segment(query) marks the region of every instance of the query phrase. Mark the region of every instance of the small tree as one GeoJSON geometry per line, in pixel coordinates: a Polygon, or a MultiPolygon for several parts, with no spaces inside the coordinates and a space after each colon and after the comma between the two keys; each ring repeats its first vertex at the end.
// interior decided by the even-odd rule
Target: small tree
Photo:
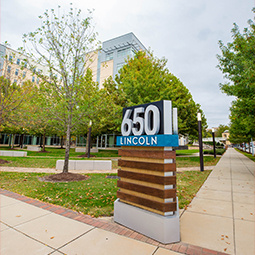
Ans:
{"type": "MultiPolygon", "coordinates": [[[[45,92],[52,103],[51,108],[55,115],[55,119],[66,129],[66,138],[65,159],[63,172],[68,172],[68,166],[71,137],[72,128],[81,121],[85,120],[83,118],[89,106],[83,100],[84,95],[87,91],[84,91],[84,83],[81,81],[89,67],[90,60],[87,53],[92,51],[95,47],[96,36],[91,25],[92,18],[90,11],[88,18],[81,18],[81,10],[74,10],[71,5],[70,10],[67,14],[61,14],[61,8],[55,13],[54,8],[50,11],[46,10],[43,16],[38,17],[42,20],[42,26],[34,32],[24,35],[25,51],[28,56],[34,59],[36,64],[46,65],[48,69],[48,74],[44,74],[37,72],[36,74],[43,79],[44,83],[45,92]],[[78,104],[83,101],[83,106],[78,104]]],[[[35,65],[30,63],[31,70],[34,70],[35,65]]]]}

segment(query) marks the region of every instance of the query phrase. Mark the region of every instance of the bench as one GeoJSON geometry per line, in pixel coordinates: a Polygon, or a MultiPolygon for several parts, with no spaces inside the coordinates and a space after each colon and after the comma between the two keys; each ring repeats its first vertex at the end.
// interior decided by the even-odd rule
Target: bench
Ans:
{"type": "Polygon", "coordinates": [[[27,152],[19,151],[6,151],[0,150],[0,156],[4,156],[19,157],[25,157],[27,156],[27,152]]]}
{"type": "MultiPolygon", "coordinates": [[[[112,170],[112,161],[110,160],[69,160],[69,170],[112,170]]],[[[64,162],[64,160],[57,160],[56,167],[57,170],[63,170],[64,162]]]]}

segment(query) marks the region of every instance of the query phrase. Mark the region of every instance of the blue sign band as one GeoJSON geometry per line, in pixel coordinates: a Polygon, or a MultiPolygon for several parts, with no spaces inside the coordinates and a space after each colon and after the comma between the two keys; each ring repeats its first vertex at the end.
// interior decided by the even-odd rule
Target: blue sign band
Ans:
{"type": "Polygon", "coordinates": [[[179,139],[178,135],[145,135],[143,136],[117,136],[117,146],[143,146],[162,147],[178,147],[179,145],[179,139]]]}

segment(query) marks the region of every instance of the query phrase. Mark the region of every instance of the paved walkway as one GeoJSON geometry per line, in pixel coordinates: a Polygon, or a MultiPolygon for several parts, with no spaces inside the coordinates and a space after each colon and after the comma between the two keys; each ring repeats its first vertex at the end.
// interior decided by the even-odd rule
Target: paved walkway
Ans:
{"type": "Polygon", "coordinates": [[[255,200],[254,193],[255,189],[254,180],[254,173],[255,167],[254,162],[230,147],[223,156],[193,200],[192,202],[181,218],[181,241],[215,250],[237,255],[251,255],[255,254],[254,244],[255,242],[255,224],[254,219],[255,209],[254,204],[255,200]]]}
{"type": "MultiPolygon", "coordinates": [[[[5,172],[25,172],[44,173],[56,173],[54,174],[60,173],[63,171],[52,168],[34,168],[16,167],[12,167],[0,166],[0,171],[5,172]]],[[[118,169],[114,169],[110,170],[73,170],[70,172],[75,173],[117,173],[118,169]]],[[[179,172],[188,171],[200,171],[200,167],[186,167],[184,168],[177,168],[178,173],[179,172]]],[[[213,166],[206,166],[205,165],[204,170],[211,170],[215,167],[213,166]]]]}
{"type": "Polygon", "coordinates": [[[218,255],[227,253],[237,255],[254,254],[254,226],[254,163],[233,149],[229,149],[224,155],[200,190],[188,209],[181,215],[181,243],[163,245],[151,239],[115,223],[110,220],[97,219],[60,207],[48,204],[0,189],[1,223],[0,255],[31,254],[87,254],[124,254],[168,255],[189,254],[218,255]]]}

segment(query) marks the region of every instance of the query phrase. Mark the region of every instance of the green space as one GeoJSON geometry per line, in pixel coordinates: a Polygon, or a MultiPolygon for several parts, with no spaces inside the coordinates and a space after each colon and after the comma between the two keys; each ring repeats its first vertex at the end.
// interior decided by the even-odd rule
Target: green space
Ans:
{"type": "MultiPolygon", "coordinates": [[[[15,150],[20,151],[26,151],[28,157],[51,157],[55,158],[59,157],[60,158],[64,158],[65,156],[65,149],[63,149],[52,147],[46,147],[46,152],[39,152],[23,150],[17,147],[15,147],[15,150]]],[[[104,150],[99,150],[98,153],[90,153],[91,156],[100,157],[118,157],[118,150],[112,150],[102,149],[104,150]]],[[[85,154],[85,152],[75,152],[75,150],[76,149],[72,148],[70,150],[70,158],[77,157],[85,154]]],[[[1,145],[0,150],[11,150],[10,147],[6,147],[2,146],[1,145]]]]}
{"type": "Polygon", "coordinates": [[[234,149],[237,150],[239,152],[240,152],[247,157],[255,162],[255,157],[253,156],[252,155],[252,154],[245,152],[236,148],[234,149]]]}
{"type": "MultiPolygon", "coordinates": [[[[64,183],[58,183],[42,182],[37,178],[47,175],[43,173],[28,173],[6,172],[0,172],[0,187],[41,201],[61,206],[86,214],[96,217],[101,216],[108,216],[113,215],[113,204],[116,199],[117,185],[117,179],[109,178],[105,178],[108,176],[116,176],[116,174],[86,174],[90,178],[84,181],[64,183]]],[[[187,172],[177,173],[177,191],[179,199],[179,207],[184,208],[189,204],[201,186],[209,175],[210,171],[198,172],[200,171],[185,171],[187,172]]]]}
{"type": "MultiPolygon", "coordinates": [[[[0,164],[0,166],[15,167],[41,168],[55,168],[56,166],[56,161],[60,159],[64,159],[64,157],[58,157],[54,158],[48,157],[13,157],[1,156],[0,158],[9,162],[10,163],[0,164]]],[[[200,166],[200,161],[199,157],[177,157],[176,159],[177,167],[196,167],[200,166]]],[[[211,166],[216,165],[220,158],[219,157],[215,158],[212,156],[208,156],[204,157],[204,165],[207,166],[211,166]]],[[[112,160],[112,166],[113,168],[117,168],[117,158],[116,160],[112,160]]],[[[90,160],[86,158],[71,157],[70,160],[74,159],[77,160],[90,160]]],[[[102,158],[96,158],[99,159],[104,159],[102,158]]]]}
{"type": "MultiPolygon", "coordinates": [[[[39,152],[27,151],[29,156],[25,157],[13,157],[1,156],[0,158],[9,162],[5,164],[0,164],[0,166],[18,167],[45,168],[56,168],[56,161],[60,159],[64,159],[65,150],[57,148],[47,147],[45,153],[39,152]]],[[[70,160],[92,160],[95,158],[99,159],[112,158],[112,164],[113,168],[118,168],[117,164],[118,150],[101,150],[97,153],[91,153],[91,158],[89,159],[85,157],[79,157],[85,153],[76,153],[73,147],[70,151],[70,160]]],[[[187,156],[187,157],[176,157],[177,167],[195,167],[200,165],[199,157],[195,156],[192,157],[192,154],[199,152],[195,149],[193,150],[177,150],[178,155],[187,156]]],[[[204,159],[204,166],[212,166],[217,164],[219,158],[214,159],[213,156],[205,156],[204,159]]],[[[9,147],[0,147],[1,150],[7,150],[9,147]]]]}
{"type": "MultiPolygon", "coordinates": [[[[177,168],[190,167],[196,167],[200,166],[200,159],[201,158],[193,156],[195,157],[177,157],[176,160],[177,168]]],[[[203,156],[204,162],[204,166],[212,166],[216,165],[220,158],[220,157],[213,158],[215,157],[211,156],[205,156],[204,158],[203,156]]]]}
{"type": "Polygon", "coordinates": [[[177,156],[180,155],[191,155],[195,153],[198,153],[200,151],[197,149],[190,149],[186,150],[176,150],[176,154],[177,156]]]}

